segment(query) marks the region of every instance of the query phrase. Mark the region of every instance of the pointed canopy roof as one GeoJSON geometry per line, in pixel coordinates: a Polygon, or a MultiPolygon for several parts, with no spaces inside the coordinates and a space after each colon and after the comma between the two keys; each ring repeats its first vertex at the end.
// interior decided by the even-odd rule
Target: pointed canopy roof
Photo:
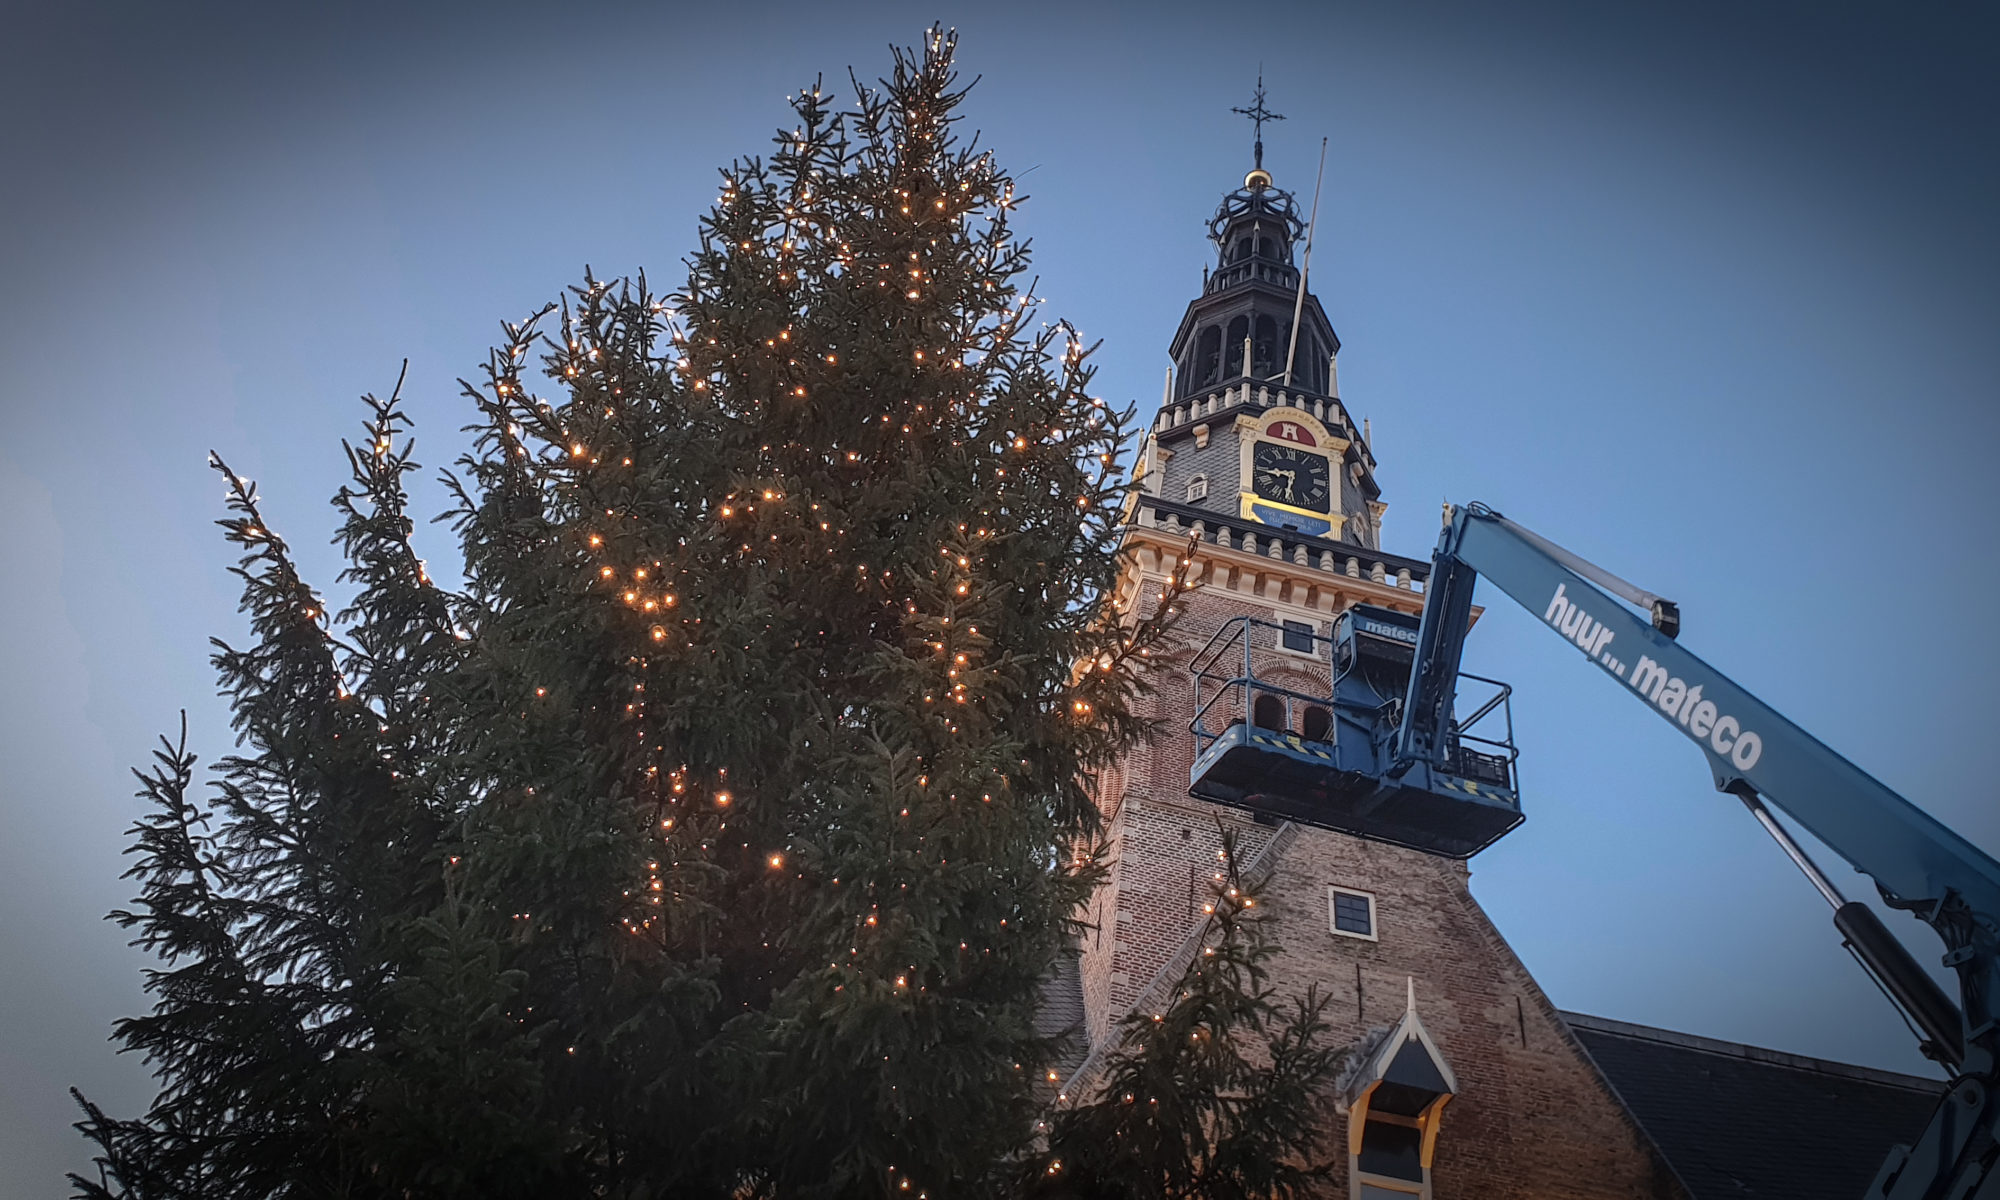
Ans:
{"type": "Polygon", "coordinates": [[[1352,1105],[1366,1095],[1370,1109],[1414,1117],[1426,1111],[1437,1099],[1457,1094],[1459,1086],[1453,1072],[1419,1018],[1415,1003],[1413,979],[1409,981],[1406,1009],[1400,1020],[1356,1059],[1344,1081],[1345,1098],[1352,1105]]]}

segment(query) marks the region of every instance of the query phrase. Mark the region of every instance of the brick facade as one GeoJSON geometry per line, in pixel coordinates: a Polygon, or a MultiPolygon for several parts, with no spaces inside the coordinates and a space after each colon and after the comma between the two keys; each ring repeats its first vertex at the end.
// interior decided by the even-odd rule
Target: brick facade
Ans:
{"type": "MultiPolygon", "coordinates": [[[[1218,859],[1218,821],[1238,834],[1239,860],[1258,862],[1268,917],[1281,952],[1273,965],[1273,983],[1294,994],[1313,984],[1334,997],[1329,1014],[1344,1041],[1392,1024],[1402,1015],[1412,983],[1419,1015],[1462,1087],[1444,1110],[1432,1180],[1434,1196],[1492,1200],[1680,1196],[1673,1175],[1591,1062],[1550,1002],[1469,893],[1466,863],[1303,826],[1270,826],[1187,796],[1192,747],[1186,726],[1195,703],[1184,663],[1228,617],[1309,620],[1323,633],[1335,612],[1359,599],[1417,612],[1422,593],[1364,580],[1329,580],[1309,569],[1204,545],[1196,573],[1206,584],[1189,596],[1176,633],[1182,657],[1162,668],[1141,709],[1157,721],[1157,735],[1099,781],[1115,861],[1110,878],[1095,899],[1079,965],[1089,1042],[1100,1047],[1121,1017],[1179,975],[1218,859]],[[1331,884],[1373,893],[1379,941],[1339,936],[1330,929],[1328,889],[1331,884]]],[[[1163,534],[1134,526],[1128,533],[1127,611],[1147,611],[1161,584],[1159,571],[1183,547],[1163,534]]],[[[1327,687],[1327,665],[1271,647],[1257,650],[1258,669],[1327,687]]],[[[1090,1061],[1070,1086],[1088,1090],[1090,1061]]]]}
{"type": "MultiPolygon", "coordinates": [[[[1294,266],[1293,243],[1305,230],[1293,203],[1260,169],[1224,201],[1210,227],[1220,255],[1168,347],[1182,386],[1170,387],[1143,451],[1125,534],[1125,568],[1114,601],[1120,613],[1150,612],[1181,555],[1195,556],[1175,644],[1138,707],[1157,732],[1096,782],[1114,861],[1092,905],[1075,972],[1089,1052],[1063,1081],[1067,1093],[1086,1094],[1121,1017],[1163,1003],[1196,950],[1224,827],[1234,832],[1244,876],[1259,888],[1278,953],[1271,980],[1284,993],[1318,987],[1342,1042],[1420,1026],[1457,1083],[1421,1127],[1438,1133],[1427,1196],[1489,1200],[1682,1197],[1686,1190],[1471,895],[1464,862],[1325,830],[1269,822],[1189,797],[1190,718],[1213,694],[1196,695],[1186,664],[1231,617],[1305,623],[1325,635],[1338,614],[1358,602],[1419,614],[1425,563],[1380,553],[1381,504],[1365,424],[1359,431],[1340,400],[1332,358],[1341,343],[1294,266]],[[1310,435],[1302,444],[1332,461],[1327,508],[1286,508],[1244,476],[1255,447],[1279,418],[1310,435]],[[1376,938],[1370,941],[1333,932],[1328,888],[1338,886],[1373,895],[1376,938]],[[1282,357],[1295,342],[1305,356],[1302,374],[1290,374],[1282,357]],[[1253,334],[1269,344],[1246,355],[1240,347],[1253,334]]],[[[1289,652],[1269,628],[1255,634],[1251,651],[1259,680],[1312,696],[1331,689],[1329,654],[1289,652]]],[[[1242,716],[1226,693],[1204,720],[1214,734],[1242,716]]],[[[1298,701],[1287,723],[1301,733],[1307,705],[1298,701]]]]}

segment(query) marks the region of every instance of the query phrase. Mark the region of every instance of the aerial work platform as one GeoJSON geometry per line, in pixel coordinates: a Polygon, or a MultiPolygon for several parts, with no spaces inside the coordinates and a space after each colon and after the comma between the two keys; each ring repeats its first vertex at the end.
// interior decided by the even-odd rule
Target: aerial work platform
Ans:
{"type": "Polygon", "coordinates": [[[2000,862],[1832,750],[1681,645],[1679,606],[1614,575],[1477,503],[1449,510],[1425,588],[1423,618],[1360,605],[1342,614],[1328,639],[1304,623],[1237,618],[1225,624],[1192,662],[1195,714],[1190,794],[1250,810],[1459,858],[1474,853],[1520,822],[1508,686],[1460,671],[1475,585],[1482,578],[1539,617],[1595,666],[1702,750],[1717,788],[1738,798],[1832,907],[1840,938],[1953,1078],[1928,1125],[1913,1143],[1893,1146],[1867,1191],[1867,1200],[2000,1200],[2000,862]],[[1847,898],[1771,809],[1782,811],[1871,880],[1883,903],[1928,923],[1946,948],[1941,963],[1959,976],[1957,1004],[1877,916],[1869,901],[1847,898]],[[1466,681],[1490,690],[1481,701],[1460,695],[1466,681]]]}
{"type": "Polygon", "coordinates": [[[1452,724],[1443,766],[1421,761],[1398,763],[1393,757],[1418,631],[1418,618],[1373,606],[1355,606],[1340,616],[1330,637],[1298,624],[1285,625],[1245,616],[1228,620],[1192,662],[1195,716],[1190,724],[1195,754],[1190,776],[1190,795],[1253,812],[1456,858],[1469,857],[1521,823],[1508,685],[1460,673],[1478,695],[1472,711],[1452,724]]]}

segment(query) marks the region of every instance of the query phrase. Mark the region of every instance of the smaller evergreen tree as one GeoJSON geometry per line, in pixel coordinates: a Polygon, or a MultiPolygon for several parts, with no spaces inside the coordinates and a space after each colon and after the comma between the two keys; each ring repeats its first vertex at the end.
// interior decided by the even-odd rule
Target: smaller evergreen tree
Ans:
{"type": "Polygon", "coordinates": [[[97,1145],[97,1179],[71,1177],[81,1197],[183,1198],[400,1195],[403,1182],[423,1181],[427,1195],[480,1194],[478,1184],[515,1186],[548,1176],[522,1160],[548,1141],[505,1119],[509,1102],[533,1099],[531,1039],[498,1014],[519,977],[502,970],[491,931],[445,887],[456,806],[439,681],[463,654],[448,599],[433,586],[410,544],[402,477],[413,468],[398,386],[386,402],[369,397],[363,443],[346,447],[353,479],[334,499],[355,600],[333,619],[261,512],[255,486],[212,457],[229,490],[225,537],[242,551],[236,568],[253,639],[241,648],[216,640],[215,662],[242,749],[218,761],[212,799],[192,795],[195,760],[182,733],[139,778],[150,809],[133,829],[138,904],[111,916],[162,963],[145,974],[153,1010],[116,1023],[114,1039],[146,1057],[162,1087],[143,1119],[114,1119],[86,1100],[80,1130],[97,1145]]]}
{"type": "Polygon", "coordinates": [[[1169,1004],[1159,1014],[1136,1010],[1121,1022],[1118,1045],[1105,1065],[1101,1090],[1093,1097],[1060,1110],[1051,1120],[1046,1151],[1030,1161],[1021,1193],[1032,1200],[1281,1200],[1330,1195],[1339,1157],[1325,1157],[1330,1089],[1348,1054],[1332,1042],[1324,1011],[1328,999],[1314,988],[1284,1004],[1267,982],[1266,963],[1275,952],[1255,890],[1243,877],[1233,835],[1224,831],[1222,861],[1199,946],[1169,1004]]]}

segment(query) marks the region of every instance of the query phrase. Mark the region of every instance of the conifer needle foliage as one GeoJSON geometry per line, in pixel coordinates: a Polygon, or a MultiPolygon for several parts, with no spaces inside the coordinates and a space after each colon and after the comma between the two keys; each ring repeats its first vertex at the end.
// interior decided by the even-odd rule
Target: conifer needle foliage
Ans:
{"type": "Polygon", "coordinates": [[[471,448],[450,473],[463,588],[441,589],[415,552],[404,478],[415,469],[400,392],[370,405],[336,508],[352,603],[331,615],[265,517],[256,489],[222,463],[249,636],[214,655],[241,744],[202,787],[183,732],[141,777],[148,813],[133,830],[135,906],[113,915],[160,962],[148,976],[152,1010],[118,1023],[115,1040],[153,1065],[161,1091],[145,1115],[119,1119],[83,1102],[99,1170],[73,1182],[89,1198],[998,1195],[1033,1144],[1036,1076],[1054,1050],[1032,1025],[1037,996],[1097,875],[1089,777],[1142,732],[1130,707],[1177,591],[1145,621],[1109,618],[1130,415],[1092,396],[1088,347],[1039,316],[1010,214],[1019,198],[992,156],[959,136],[952,36],[936,31],[842,113],[820,86],[803,90],[771,157],[731,164],[678,293],[593,276],[506,335],[469,395],[471,448]]]}

